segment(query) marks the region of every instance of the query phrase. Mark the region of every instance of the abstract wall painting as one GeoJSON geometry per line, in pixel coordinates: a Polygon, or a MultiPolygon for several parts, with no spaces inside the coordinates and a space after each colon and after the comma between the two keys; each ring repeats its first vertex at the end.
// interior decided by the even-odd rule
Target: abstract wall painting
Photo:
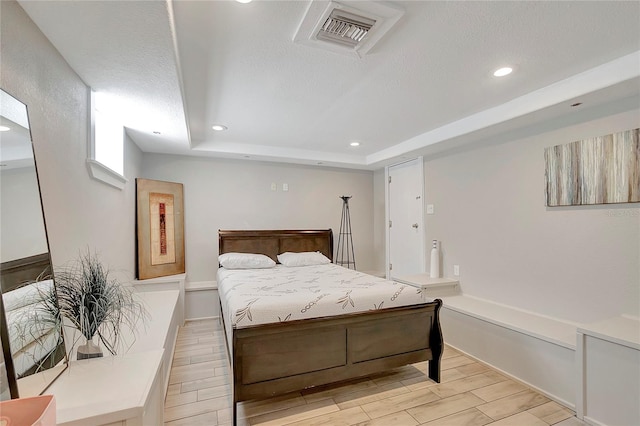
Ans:
{"type": "Polygon", "coordinates": [[[183,205],[183,184],[137,178],[136,182],[137,194],[136,204],[137,218],[136,222],[137,234],[137,278],[141,280],[163,276],[185,273],[184,228],[183,205]]]}
{"type": "Polygon", "coordinates": [[[545,148],[546,206],[559,206],[584,205],[640,202],[640,128],[545,148]]]}

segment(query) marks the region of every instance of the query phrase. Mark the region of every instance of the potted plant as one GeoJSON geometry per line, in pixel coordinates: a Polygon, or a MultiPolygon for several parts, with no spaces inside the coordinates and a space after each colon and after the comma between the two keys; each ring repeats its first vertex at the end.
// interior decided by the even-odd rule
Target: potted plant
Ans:
{"type": "Polygon", "coordinates": [[[109,271],[105,269],[97,256],[89,252],[80,254],[79,259],[55,271],[55,284],[57,296],[57,304],[61,316],[70,322],[82,335],[86,341],[84,345],[78,346],[77,359],[83,359],[103,356],[100,348],[93,340],[96,335],[99,341],[111,354],[115,355],[120,344],[121,330],[126,327],[135,332],[138,321],[146,318],[147,312],[143,304],[135,298],[131,289],[122,285],[117,280],[109,278],[109,271]]]}

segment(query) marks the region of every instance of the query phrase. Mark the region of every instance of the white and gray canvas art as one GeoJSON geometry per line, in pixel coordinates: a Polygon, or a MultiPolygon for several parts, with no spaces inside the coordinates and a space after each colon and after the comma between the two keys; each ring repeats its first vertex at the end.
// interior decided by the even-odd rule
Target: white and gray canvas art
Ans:
{"type": "Polygon", "coordinates": [[[561,206],[640,202],[640,129],[634,129],[604,136],[596,137],[561,145],[545,148],[546,206],[561,206]]]}

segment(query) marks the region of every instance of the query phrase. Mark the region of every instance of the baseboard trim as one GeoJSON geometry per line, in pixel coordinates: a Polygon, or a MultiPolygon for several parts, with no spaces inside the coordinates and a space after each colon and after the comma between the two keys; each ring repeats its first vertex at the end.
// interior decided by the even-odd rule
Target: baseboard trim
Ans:
{"type": "Polygon", "coordinates": [[[189,281],[185,283],[185,291],[187,292],[202,291],[217,290],[217,281],[205,281],[191,282],[189,281]]]}
{"type": "Polygon", "coordinates": [[[185,319],[185,323],[188,322],[195,322],[199,321],[215,319],[219,319],[219,316],[210,316],[206,317],[202,317],[185,319]]]}
{"type": "Polygon", "coordinates": [[[608,426],[604,423],[602,423],[588,416],[584,416],[584,417],[582,420],[586,423],[595,426],[608,426]]]}

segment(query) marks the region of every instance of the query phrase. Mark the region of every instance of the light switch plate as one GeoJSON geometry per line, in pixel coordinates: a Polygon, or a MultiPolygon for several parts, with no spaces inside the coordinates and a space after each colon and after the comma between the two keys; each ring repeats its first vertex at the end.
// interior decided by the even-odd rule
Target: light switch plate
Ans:
{"type": "Polygon", "coordinates": [[[427,207],[427,214],[434,214],[434,205],[432,204],[428,204],[427,207]]]}

